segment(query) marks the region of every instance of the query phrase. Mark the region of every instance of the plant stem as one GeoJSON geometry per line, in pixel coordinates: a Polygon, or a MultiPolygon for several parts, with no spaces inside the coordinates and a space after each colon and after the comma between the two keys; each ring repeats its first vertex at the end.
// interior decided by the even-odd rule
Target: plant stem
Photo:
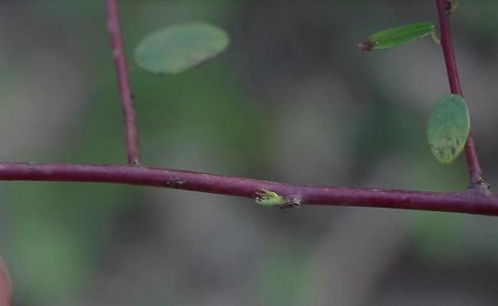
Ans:
{"type": "MultiPolygon", "coordinates": [[[[450,90],[452,94],[463,96],[463,92],[461,86],[457,68],[455,53],[451,33],[449,18],[450,12],[448,11],[449,5],[448,6],[449,0],[436,0],[437,10],[440,28],[441,45],[446,66],[450,90]]],[[[475,147],[472,133],[469,133],[465,148],[466,160],[469,174],[470,184],[469,188],[474,189],[478,189],[487,192],[487,186],[482,177],[482,173],[475,147]]]]}
{"type": "Polygon", "coordinates": [[[107,0],[107,25],[115,64],[118,83],[125,125],[126,145],[129,164],[137,165],[140,164],[139,138],[136,123],[136,117],[133,103],[130,83],[125,51],[124,52],[123,41],[120,26],[118,7],[117,0],[107,0]]]}
{"type": "Polygon", "coordinates": [[[16,163],[0,163],[0,180],[32,181],[91,182],[101,182],[161,187],[253,198],[263,189],[274,192],[290,201],[306,204],[374,207],[453,212],[498,216],[498,197],[493,195],[483,195],[479,193],[471,192],[448,193],[382,189],[377,189],[296,185],[267,181],[215,175],[204,173],[167,169],[110,165],[58,164],[16,163]]]}

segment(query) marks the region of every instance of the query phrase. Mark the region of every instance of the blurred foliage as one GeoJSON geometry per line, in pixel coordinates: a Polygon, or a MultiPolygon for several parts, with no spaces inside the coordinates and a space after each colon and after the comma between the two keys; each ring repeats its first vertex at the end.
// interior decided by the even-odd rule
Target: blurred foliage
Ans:
{"type": "Polygon", "coordinates": [[[198,65],[206,60],[214,57],[226,49],[229,43],[229,39],[224,30],[212,25],[204,23],[192,23],[188,24],[180,24],[160,29],[143,39],[134,52],[134,57],[137,64],[145,70],[154,73],[173,74],[182,72],[198,65]]]}
{"type": "Polygon", "coordinates": [[[288,305],[307,305],[312,304],[316,286],[311,275],[311,268],[309,262],[310,245],[304,241],[300,245],[290,244],[303,249],[291,249],[288,245],[276,246],[272,249],[267,258],[263,259],[262,267],[259,281],[260,287],[259,292],[260,304],[265,305],[285,306],[288,305]]]}

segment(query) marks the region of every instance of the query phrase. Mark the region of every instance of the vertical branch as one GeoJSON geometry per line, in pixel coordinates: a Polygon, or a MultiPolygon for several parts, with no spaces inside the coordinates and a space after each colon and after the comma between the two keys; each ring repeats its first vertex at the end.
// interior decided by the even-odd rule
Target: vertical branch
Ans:
{"type": "Polygon", "coordinates": [[[128,159],[128,163],[136,165],[140,164],[139,139],[136,121],[135,111],[133,105],[129,75],[120,27],[118,7],[117,0],[107,0],[107,25],[109,33],[115,65],[124,119],[128,159]]]}
{"type": "Polygon", "coordinates": [[[11,286],[11,282],[8,274],[7,269],[2,259],[0,257],[0,306],[10,306],[11,292],[12,288],[11,286]]]}
{"type": "MultiPolygon", "coordinates": [[[[452,94],[463,96],[463,94],[458,73],[454,48],[452,40],[449,18],[451,4],[450,0],[436,0],[437,10],[440,28],[441,44],[446,66],[450,89],[452,94]]],[[[472,134],[473,133],[469,133],[465,149],[466,158],[470,182],[470,188],[483,188],[485,192],[488,188],[482,177],[482,172],[477,155],[472,134]]]]}

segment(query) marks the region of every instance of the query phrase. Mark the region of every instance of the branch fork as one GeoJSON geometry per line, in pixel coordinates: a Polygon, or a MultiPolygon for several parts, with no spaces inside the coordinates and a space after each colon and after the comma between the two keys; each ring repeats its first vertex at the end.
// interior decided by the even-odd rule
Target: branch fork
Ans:
{"type": "MultiPolygon", "coordinates": [[[[498,216],[498,197],[490,193],[483,178],[472,135],[467,138],[465,150],[471,185],[467,191],[454,193],[362,188],[295,185],[187,171],[140,167],[140,156],[137,126],[131,93],[131,89],[120,27],[117,0],[107,0],[107,21],[124,117],[126,133],[126,147],[128,158],[128,165],[52,164],[20,163],[0,162],[0,180],[67,181],[90,182],[100,182],[163,187],[251,198],[264,205],[275,206],[297,206],[301,204],[376,207],[421,210],[455,212],[498,216]]],[[[462,96],[462,92],[457,69],[448,16],[448,0],[436,0],[440,28],[441,44],[447,70],[451,93],[462,96]]]]}
{"type": "MultiPolygon", "coordinates": [[[[445,61],[450,89],[450,93],[463,96],[463,92],[461,86],[456,62],[456,58],[452,39],[449,18],[449,14],[454,8],[453,2],[449,0],[436,0],[437,10],[440,28],[440,37],[442,50],[445,61]]],[[[476,150],[472,134],[470,131],[465,148],[466,161],[469,174],[469,189],[479,191],[485,194],[489,193],[488,186],[485,182],[482,176],[482,172],[476,150]]]]}

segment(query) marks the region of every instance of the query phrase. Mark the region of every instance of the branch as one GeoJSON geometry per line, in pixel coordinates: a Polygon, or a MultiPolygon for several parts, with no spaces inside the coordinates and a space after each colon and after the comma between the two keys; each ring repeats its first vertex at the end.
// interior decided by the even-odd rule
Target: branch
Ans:
{"type": "Polygon", "coordinates": [[[120,27],[117,0],[107,0],[107,23],[114,59],[122,106],[126,132],[126,138],[128,159],[128,163],[136,165],[140,164],[139,138],[136,123],[135,113],[133,105],[129,75],[120,27]]]}
{"type": "Polygon", "coordinates": [[[33,181],[57,181],[102,182],[171,188],[252,198],[256,198],[260,190],[269,190],[295,203],[322,205],[356,206],[454,212],[498,216],[498,197],[493,195],[485,195],[471,191],[452,193],[380,189],[294,185],[275,182],[233,177],[186,171],[129,166],[107,165],[61,164],[9,163],[0,163],[0,180],[33,181]]]}
{"type": "MultiPolygon", "coordinates": [[[[449,9],[451,6],[450,0],[436,0],[437,9],[440,27],[441,44],[446,66],[451,93],[463,96],[456,63],[455,53],[452,40],[449,18],[450,13],[449,9]]],[[[466,159],[469,175],[471,189],[478,189],[487,192],[488,188],[482,177],[482,173],[475,147],[472,133],[469,134],[465,148],[466,159]]]]}

